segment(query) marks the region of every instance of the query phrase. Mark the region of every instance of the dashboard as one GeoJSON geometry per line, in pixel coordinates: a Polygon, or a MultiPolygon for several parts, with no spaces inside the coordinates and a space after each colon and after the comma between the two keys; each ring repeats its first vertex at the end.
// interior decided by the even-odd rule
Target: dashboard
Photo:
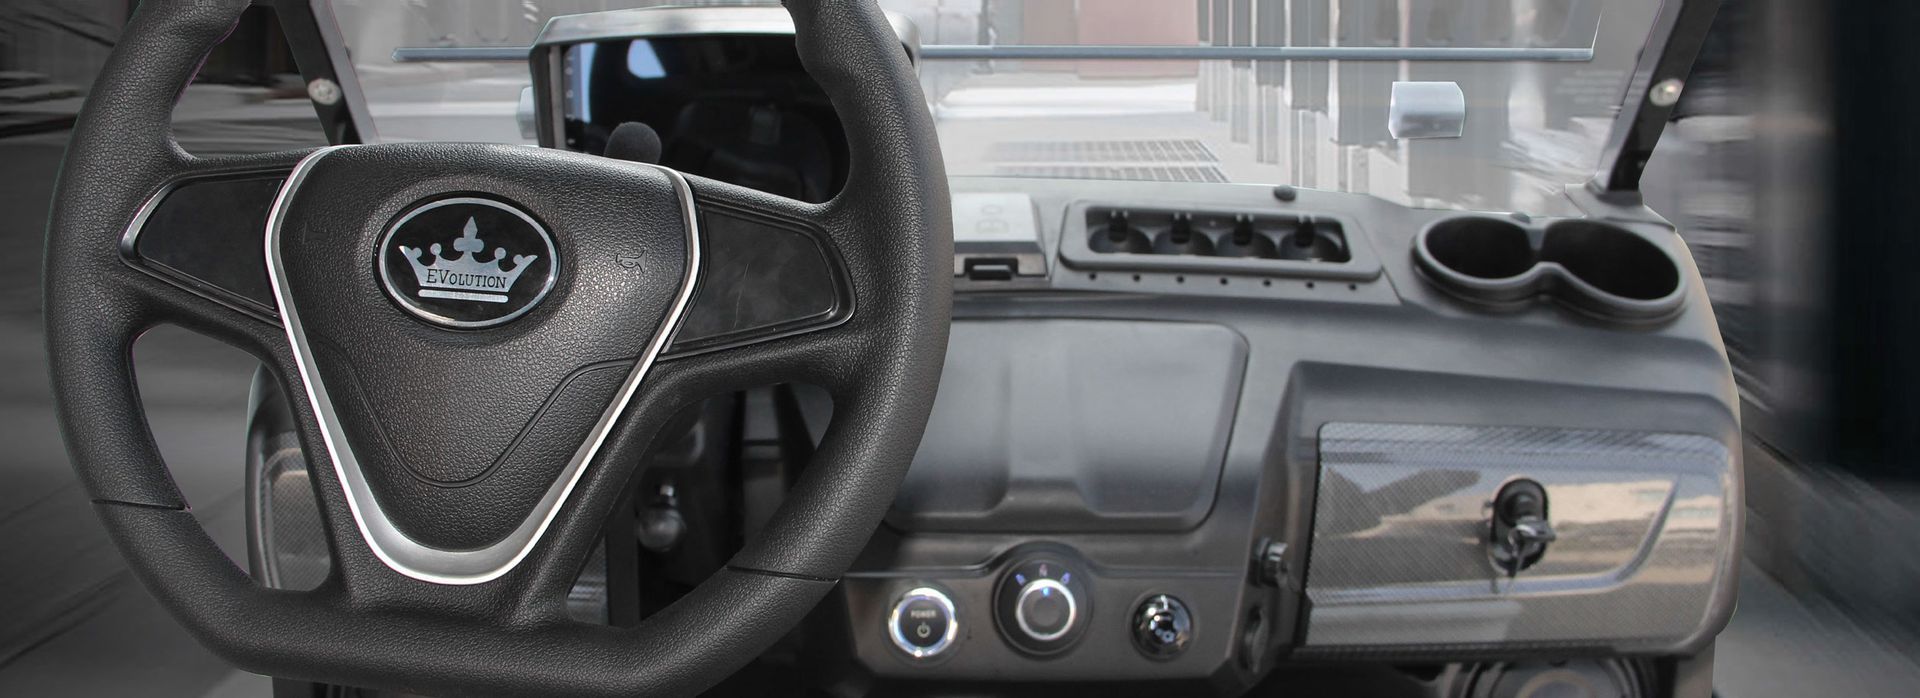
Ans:
{"type": "MultiPolygon", "coordinates": [[[[1672,227],[1646,208],[1572,193],[1585,218],[1412,209],[1367,196],[1244,184],[966,177],[952,179],[956,239],[954,323],[943,381],[921,449],[880,532],[811,623],[803,663],[840,692],[893,694],[1064,681],[1187,693],[1244,691],[1285,667],[1333,663],[1592,661],[1600,695],[1639,695],[1643,680],[1615,659],[1686,656],[1705,650],[1731,616],[1741,504],[1737,394],[1698,271],[1672,227]]],[[[795,198],[823,202],[844,183],[847,160],[837,118],[792,54],[791,28],[616,27],[616,37],[558,26],[533,54],[543,145],[600,153],[622,122],[644,122],[660,137],[662,164],[795,198]]],[[[823,301],[753,322],[805,331],[807,319],[845,310],[830,264],[788,269],[761,297],[800,287],[823,301]]],[[[807,247],[805,238],[747,227],[732,245],[807,247]]],[[[699,299],[688,323],[730,327],[704,307],[739,307],[738,299],[699,299]]],[[[817,434],[831,414],[830,400],[802,397],[806,426],[817,434]]]]}
{"type": "Polygon", "coordinates": [[[938,681],[1181,681],[1239,691],[1278,667],[1306,663],[1686,655],[1706,647],[1731,615],[1740,507],[1736,394],[1698,276],[1672,230],[1642,210],[1597,208],[1589,219],[1555,221],[1405,208],[1369,197],[1248,185],[956,178],[956,315],[945,374],[925,440],[886,522],[841,588],[837,620],[852,643],[845,670],[895,692],[938,681]],[[1320,248],[1343,254],[1296,257],[1100,251],[1104,240],[1135,236],[1164,243],[1181,224],[1219,251],[1250,229],[1283,250],[1310,220],[1320,248]],[[1519,235],[1533,279],[1520,290],[1473,287],[1501,270],[1478,266],[1497,244],[1476,240],[1474,254],[1451,256],[1449,231],[1469,228],[1519,235]],[[1544,258],[1575,242],[1632,249],[1581,252],[1655,266],[1632,277],[1672,280],[1629,289],[1544,258]],[[1032,229],[1044,273],[1008,274],[1007,228],[1032,229]],[[1112,211],[1126,207],[1125,233],[1112,211]]]}

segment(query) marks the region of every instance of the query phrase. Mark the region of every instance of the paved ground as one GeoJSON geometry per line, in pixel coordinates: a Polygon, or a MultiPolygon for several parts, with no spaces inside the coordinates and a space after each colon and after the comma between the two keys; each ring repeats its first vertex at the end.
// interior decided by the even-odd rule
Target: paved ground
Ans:
{"type": "Polygon", "coordinates": [[[1820,696],[1910,696],[1920,691],[1920,668],[1912,647],[1902,647],[1867,630],[1822,598],[1795,594],[1749,564],[1743,568],[1737,612],[1716,646],[1715,687],[1722,698],[1742,698],[1820,696]]]}

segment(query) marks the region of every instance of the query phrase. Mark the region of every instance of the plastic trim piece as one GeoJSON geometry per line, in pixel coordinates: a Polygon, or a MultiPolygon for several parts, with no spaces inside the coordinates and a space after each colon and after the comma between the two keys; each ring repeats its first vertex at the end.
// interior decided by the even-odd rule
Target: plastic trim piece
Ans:
{"type": "Polygon", "coordinates": [[[445,585],[474,585],[497,579],[517,566],[541,539],[611,431],[687,310],[698,280],[701,263],[698,219],[690,185],[678,171],[648,164],[669,176],[680,198],[688,239],[688,261],[679,291],[665,321],[650,340],[612,402],[548,490],[523,522],[502,540],[479,549],[447,550],[424,545],[406,536],[389,520],[367,483],[319,374],[286,281],[280,252],[281,226],[289,203],[314,165],[328,155],[347,146],[334,146],[311,153],[296,166],[281,189],[269,213],[265,250],[269,279],[308,401],[316,416],[334,472],[339,479],[356,526],[373,553],[390,568],[410,578],[445,585]]]}
{"type": "MultiPolygon", "coordinates": [[[[692,337],[674,336],[660,360],[666,361],[782,339],[840,326],[854,316],[857,303],[840,251],[824,231],[812,225],[770,214],[749,206],[708,198],[702,208],[703,213],[772,228],[807,239],[820,255],[826,272],[834,289],[835,299],[828,311],[779,321],[766,325],[692,337]]],[[[688,312],[697,318],[704,306],[697,294],[688,312]]],[[[712,257],[717,265],[723,262],[721,250],[714,249],[712,257]]],[[[714,228],[715,235],[706,236],[709,243],[718,244],[719,228],[714,228]]]]}
{"type": "Polygon", "coordinates": [[[262,305],[259,299],[252,298],[160,263],[148,260],[138,252],[138,242],[149,220],[169,196],[185,186],[207,182],[271,177],[285,178],[286,168],[247,167],[226,171],[218,171],[174,177],[167,180],[145,199],[120,237],[118,248],[122,261],[129,267],[211,301],[268,323],[278,324],[275,308],[262,305]]]}

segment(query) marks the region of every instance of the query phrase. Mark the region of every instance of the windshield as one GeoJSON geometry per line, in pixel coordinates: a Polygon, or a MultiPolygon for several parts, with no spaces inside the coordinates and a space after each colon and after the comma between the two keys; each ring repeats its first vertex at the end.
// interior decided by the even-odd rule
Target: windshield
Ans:
{"type": "MultiPolygon", "coordinates": [[[[1571,214],[1562,188],[1591,177],[1660,0],[1194,0],[881,0],[882,6],[909,19],[919,32],[921,76],[952,176],[1046,177],[1279,184],[1364,193],[1412,206],[1571,214]],[[1395,82],[1453,82],[1466,104],[1456,137],[1396,138],[1388,125],[1395,82]]],[[[381,140],[475,140],[527,143],[514,117],[520,89],[530,83],[524,63],[394,59],[395,48],[527,47],[551,16],[669,3],[597,1],[334,0],[333,5],[381,140]]]]}

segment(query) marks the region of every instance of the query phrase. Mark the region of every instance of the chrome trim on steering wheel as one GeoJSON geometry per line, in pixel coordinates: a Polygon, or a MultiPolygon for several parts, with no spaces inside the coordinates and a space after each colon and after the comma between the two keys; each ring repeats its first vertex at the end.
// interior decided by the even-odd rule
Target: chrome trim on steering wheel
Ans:
{"type": "Polygon", "coordinates": [[[285,271],[280,255],[281,225],[290,201],[315,163],[331,153],[352,145],[321,148],[300,161],[279,191],[268,216],[265,249],[269,280],[303,385],[356,526],[374,554],[394,571],[421,581],[451,585],[474,585],[494,580],[519,565],[546,532],[635,393],[641,381],[680,324],[693,296],[701,265],[701,241],[691,187],[682,175],[671,169],[649,164],[669,177],[679,197],[687,231],[688,261],[680,288],[664,322],[645,347],[610,406],[525,520],[502,540],[479,549],[449,550],[427,546],[406,536],[389,520],[368,484],[320,376],[285,279],[285,271]]]}

